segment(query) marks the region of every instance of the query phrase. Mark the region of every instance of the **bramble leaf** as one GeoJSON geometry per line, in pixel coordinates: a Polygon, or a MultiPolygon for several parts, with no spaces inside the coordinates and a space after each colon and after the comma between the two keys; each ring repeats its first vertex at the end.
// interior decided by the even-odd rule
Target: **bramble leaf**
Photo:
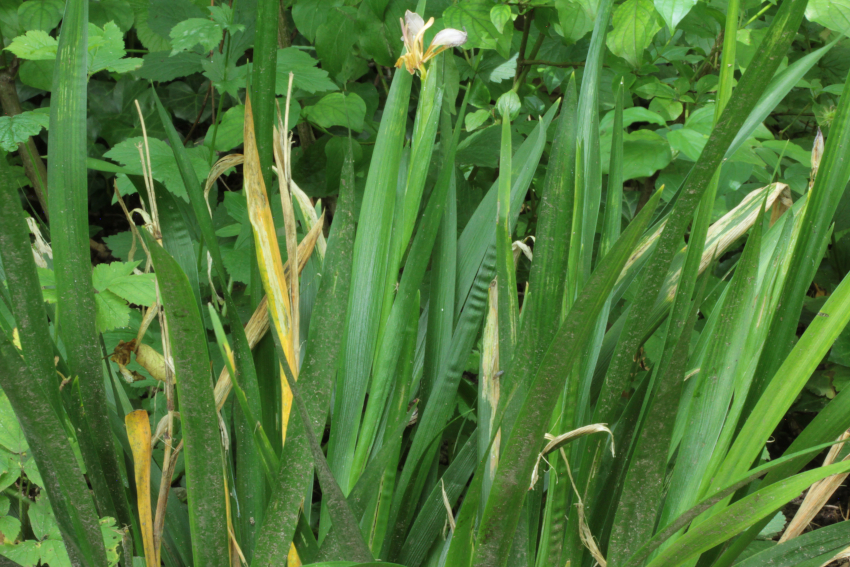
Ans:
{"type": "Polygon", "coordinates": [[[656,11],[651,0],[628,0],[615,9],[613,16],[613,28],[607,39],[607,44],[612,53],[624,59],[634,68],[640,67],[645,49],[648,47],[655,35],[662,27],[659,15],[656,11]]]}
{"type": "Polygon", "coordinates": [[[339,90],[336,85],[329,77],[327,71],[317,68],[318,61],[300,49],[291,47],[278,50],[277,55],[276,82],[275,89],[276,95],[285,95],[288,87],[288,76],[291,71],[294,75],[293,82],[293,88],[301,89],[310,93],[339,90]]]}
{"type": "Polygon", "coordinates": [[[44,31],[40,30],[32,30],[24,34],[13,39],[11,43],[6,49],[21,59],[34,60],[51,60],[55,58],[58,47],[58,40],[52,37],[44,31]]]}
{"type": "Polygon", "coordinates": [[[15,151],[20,143],[26,142],[30,136],[34,136],[38,134],[42,128],[47,128],[49,121],[49,115],[41,112],[29,111],[13,116],[4,116],[0,117],[0,147],[7,152],[15,151]]]}

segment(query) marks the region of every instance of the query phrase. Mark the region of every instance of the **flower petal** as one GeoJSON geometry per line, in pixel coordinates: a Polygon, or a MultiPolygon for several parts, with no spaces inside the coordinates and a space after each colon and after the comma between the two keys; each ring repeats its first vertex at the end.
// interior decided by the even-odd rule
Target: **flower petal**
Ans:
{"type": "Polygon", "coordinates": [[[467,40],[467,32],[455,29],[447,28],[437,33],[431,43],[431,48],[441,47],[450,48],[457,47],[464,44],[467,40]]]}
{"type": "Polygon", "coordinates": [[[402,37],[400,38],[404,44],[409,49],[411,42],[407,27],[404,21],[401,17],[400,22],[402,33],[402,37]]]}
{"type": "Polygon", "coordinates": [[[421,43],[428,28],[429,28],[433,25],[435,20],[432,16],[424,25],[419,31],[414,38],[421,43]]]}
{"type": "Polygon", "coordinates": [[[405,20],[408,33],[410,38],[415,38],[417,34],[421,31],[425,24],[425,23],[422,17],[414,12],[407,10],[405,13],[405,20]]]}

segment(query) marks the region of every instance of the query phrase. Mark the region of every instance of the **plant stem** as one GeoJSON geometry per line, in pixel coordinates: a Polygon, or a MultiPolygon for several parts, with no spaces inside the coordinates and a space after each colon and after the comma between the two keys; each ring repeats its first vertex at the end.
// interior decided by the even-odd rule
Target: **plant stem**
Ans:
{"type": "MultiPolygon", "coordinates": [[[[530,69],[530,66],[524,66],[520,75],[515,81],[513,88],[514,92],[518,92],[525,80],[530,69]]],[[[532,61],[534,60],[545,38],[545,34],[540,33],[529,55],[532,61]]]]}
{"type": "Polygon", "coordinates": [[[184,146],[188,144],[206,108],[207,103],[210,97],[213,86],[212,81],[209,81],[209,86],[201,107],[192,126],[186,136],[184,140],[184,146]]]}
{"type": "Polygon", "coordinates": [[[533,13],[533,9],[524,14],[523,33],[521,43],[518,55],[518,62],[515,77],[515,83],[518,81],[521,74],[522,68],[526,63],[524,61],[527,44],[530,31],[531,17],[533,13]]]}

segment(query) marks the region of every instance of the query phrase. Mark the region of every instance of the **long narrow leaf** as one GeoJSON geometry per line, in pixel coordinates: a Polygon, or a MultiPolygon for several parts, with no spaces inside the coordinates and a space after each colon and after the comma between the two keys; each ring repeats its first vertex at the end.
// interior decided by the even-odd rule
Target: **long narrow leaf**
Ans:
{"type": "Polygon", "coordinates": [[[113,516],[122,524],[131,525],[129,506],[117,462],[117,455],[111,434],[95,319],[95,303],[89,247],[88,204],[88,190],[86,160],[87,138],[86,116],[87,100],[88,22],[88,1],[73,0],[66,3],[54,72],[50,111],[48,181],[51,230],[54,235],[62,235],[52,241],[54,255],[59,324],[58,332],[65,346],[70,374],[79,378],[87,431],[79,436],[89,478],[93,485],[95,498],[101,513],[113,516]]]}
{"type": "MultiPolygon", "coordinates": [[[[341,347],[341,329],[344,324],[349,291],[354,238],[354,157],[349,147],[342,170],[339,202],[330,235],[323,270],[323,276],[317,296],[316,307],[305,352],[300,379],[300,387],[313,427],[317,429],[324,426],[328,412],[333,378],[336,373],[341,347]]],[[[281,455],[281,462],[286,464],[280,467],[267,510],[264,523],[258,534],[254,563],[258,565],[282,565],[286,560],[297,524],[300,505],[312,472],[312,462],[310,450],[304,431],[304,425],[296,414],[292,420],[287,442],[281,455]]]]}
{"type": "Polygon", "coordinates": [[[623,234],[613,249],[600,264],[587,284],[550,345],[538,368],[528,373],[534,380],[502,456],[499,469],[481,523],[474,562],[478,566],[504,566],[518,516],[512,512],[520,507],[529,485],[537,451],[557,398],[557,388],[583,349],[591,329],[625,263],[648,223],[661,195],[658,191],[623,234]]]}
{"type": "MultiPolygon", "coordinates": [[[[790,45],[802,19],[806,0],[784,0],[752,61],[748,67],[716,125],[699,159],[693,168],[665,225],[652,257],[645,268],[637,297],[656,297],[683,235],[702,196],[732,141],[756,103],[790,45]]],[[[633,361],[633,357],[644,337],[652,308],[650,300],[632,304],[603,389],[594,414],[594,421],[607,422],[613,418],[633,361]]]]}
{"type": "Polygon", "coordinates": [[[143,231],[155,267],[163,304],[168,318],[173,348],[174,365],[179,398],[189,499],[189,517],[192,540],[193,559],[197,565],[218,566],[229,565],[226,501],[224,478],[224,459],[210,371],[209,359],[203,326],[188,280],[172,257],[143,231]]]}
{"type": "MultiPolygon", "coordinates": [[[[337,545],[335,549],[328,549],[330,545],[320,550],[320,556],[343,557],[353,558],[359,561],[371,561],[373,557],[361,534],[358,523],[339,485],[333,475],[317,438],[310,423],[311,419],[308,408],[297,387],[282,345],[282,339],[274,328],[275,343],[282,362],[282,370],[291,390],[294,404],[305,426],[304,431],[313,459],[317,476],[324,496],[324,503],[327,507],[332,521],[339,537],[334,540],[337,545]]],[[[325,544],[332,540],[326,537],[325,544]]]]}
{"type": "Polygon", "coordinates": [[[335,401],[335,418],[332,424],[329,449],[329,462],[336,477],[340,479],[342,491],[347,493],[352,485],[352,471],[353,459],[369,377],[378,338],[388,260],[389,235],[392,227],[397,177],[405,129],[406,113],[413,77],[404,69],[398,69],[395,73],[381,123],[367,179],[360,216],[367,221],[359,224],[355,240],[350,297],[344,337],[344,363],[338,377],[335,401]]]}
{"type": "Polygon", "coordinates": [[[30,339],[50,337],[40,333],[39,327],[46,327],[46,319],[28,233],[17,193],[5,161],[0,166],[0,253],[13,297],[24,318],[18,321],[24,353],[29,355],[25,362],[5,332],[0,332],[0,384],[19,420],[42,477],[70,557],[81,564],[91,567],[104,564],[106,560],[95,505],[67,438],[66,429],[55,406],[48,401],[56,395],[47,393],[51,387],[58,393],[55,369],[45,367],[31,350],[30,339]]]}
{"type": "Polygon", "coordinates": [[[139,514],[145,554],[145,563],[147,567],[157,567],[160,563],[154,541],[153,523],[150,494],[150,464],[152,451],[151,446],[151,436],[149,416],[146,410],[137,410],[126,415],[125,420],[128,436],[133,454],[134,466],[134,474],[137,490],[137,503],[139,514]]]}
{"type": "Polygon", "coordinates": [[[850,276],[846,276],[826,302],[772,379],[744,424],[742,429],[713,480],[711,492],[748,468],[762,448],[773,430],[804,386],[808,378],[850,320],[850,276]]]}
{"type": "Polygon", "coordinates": [[[659,554],[649,563],[647,567],[659,567],[663,565],[673,567],[683,564],[695,555],[720,543],[749,526],[759,519],[772,514],[812,484],[825,477],[850,470],[850,461],[843,462],[805,472],[762,489],[737,502],[725,510],[694,527],[672,545],[659,554]]]}
{"type": "Polygon", "coordinates": [[[807,291],[815,275],[819,263],[813,260],[821,257],[830,231],[830,225],[850,177],[850,161],[846,157],[850,149],[850,80],[846,80],[843,91],[824,151],[819,170],[810,192],[800,231],[788,271],[789,275],[778,299],[782,307],[782,316],[773,318],[766,345],[759,362],[746,409],[752,408],[774,374],[779,368],[793,344],[798,320],[807,291]]]}

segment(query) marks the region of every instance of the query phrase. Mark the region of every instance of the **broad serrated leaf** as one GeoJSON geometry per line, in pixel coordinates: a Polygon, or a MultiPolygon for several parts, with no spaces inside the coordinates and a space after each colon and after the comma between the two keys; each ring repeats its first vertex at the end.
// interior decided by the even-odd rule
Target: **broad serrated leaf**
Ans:
{"type": "Polygon", "coordinates": [[[106,517],[99,521],[104,541],[104,545],[107,552],[107,558],[110,567],[116,564],[119,559],[118,546],[122,541],[126,530],[122,530],[117,527],[116,522],[114,518],[106,517]]]}
{"type": "Polygon", "coordinates": [[[203,71],[202,63],[203,57],[198,53],[187,51],[178,53],[172,56],[168,50],[146,54],[143,58],[143,65],[136,71],[136,75],[140,78],[160,82],[170,81],[180,77],[184,77],[203,71]]]}
{"type": "Polygon", "coordinates": [[[152,30],[149,14],[149,9],[151,4],[149,0],[127,0],[134,14],[136,34],[143,46],[152,52],[164,51],[171,47],[167,37],[163,37],[152,30]]]}
{"type": "Polygon", "coordinates": [[[246,27],[242,24],[234,23],[234,13],[232,8],[228,4],[223,4],[219,6],[209,6],[208,9],[214,22],[220,25],[223,30],[233,33],[244,31],[246,27]]]}
{"type": "Polygon", "coordinates": [[[294,47],[277,50],[277,59],[275,92],[279,95],[286,95],[290,71],[294,74],[293,83],[293,88],[301,89],[310,93],[326,91],[334,91],[338,89],[336,85],[329,77],[327,71],[317,68],[318,61],[304,51],[294,47]]]}
{"type": "Polygon", "coordinates": [[[659,14],[660,14],[671,31],[676,29],[679,23],[690,11],[697,2],[697,0],[654,0],[654,5],[659,14]]]}
{"type": "Polygon", "coordinates": [[[607,38],[607,45],[612,53],[626,60],[632,67],[637,68],[641,66],[644,50],[648,47],[655,35],[662,28],[660,20],[651,0],[628,0],[614,10],[613,19],[613,28],[607,38]]]}
{"type": "Polygon", "coordinates": [[[490,19],[493,24],[499,33],[503,31],[505,24],[512,19],[511,8],[506,4],[497,4],[490,9],[490,19]]]}
{"type": "Polygon", "coordinates": [[[35,567],[41,559],[41,544],[33,540],[25,540],[13,546],[9,545],[0,548],[0,554],[15,562],[23,567],[35,567]]]}
{"type": "Polygon", "coordinates": [[[518,54],[514,54],[511,58],[506,60],[499,58],[502,62],[497,64],[496,66],[489,70],[489,73],[485,74],[486,77],[489,82],[498,83],[502,82],[503,80],[515,78],[518,54]]]}
{"type": "Polygon", "coordinates": [[[172,55],[188,50],[199,44],[207,51],[210,51],[217,47],[222,40],[224,31],[223,27],[218,23],[208,19],[200,18],[192,18],[181,22],[174,26],[170,33],[172,48],[172,55]]]}
{"type": "Polygon", "coordinates": [[[809,20],[820,24],[830,29],[844,33],[846,35],[850,35],[850,0],[810,0],[806,10],[806,16],[809,20]]]}
{"type": "MultiPolygon", "coordinates": [[[[229,151],[243,143],[243,134],[245,113],[245,109],[244,105],[237,105],[227,110],[221,117],[215,139],[215,150],[224,152],[229,151]]],[[[204,143],[208,146],[212,146],[213,129],[209,128],[204,143]]]]}
{"type": "Polygon", "coordinates": [[[22,3],[18,8],[18,19],[21,26],[27,30],[39,30],[47,32],[56,27],[61,20],[64,7],[64,2],[61,0],[29,0],[22,3]]]}
{"type": "Polygon", "coordinates": [[[92,274],[92,280],[94,288],[98,291],[102,291],[106,289],[113,283],[117,281],[122,277],[129,276],[140,263],[139,261],[125,263],[121,262],[116,262],[100,264],[94,267],[92,274]]]}
{"type": "Polygon", "coordinates": [[[464,122],[465,129],[470,132],[478,128],[486,122],[490,116],[490,111],[483,109],[481,109],[466,115],[464,122]]]}
{"type": "Polygon", "coordinates": [[[129,323],[130,309],[125,301],[113,293],[107,290],[95,294],[96,318],[96,323],[99,333],[117,328],[126,327],[129,323]]]}
{"type": "Polygon", "coordinates": [[[329,11],[344,4],[342,0],[302,0],[294,4],[292,11],[292,17],[296,27],[311,43],[315,42],[317,30],[328,18],[329,11]]]}
{"type": "Polygon", "coordinates": [[[92,0],[89,4],[89,21],[94,24],[103,27],[107,22],[114,21],[120,30],[125,33],[129,31],[133,25],[135,19],[133,11],[129,3],[123,0],[92,0]]]}
{"type": "Polygon", "coordinates": [[[350,7],[341,7],[336,9],[329,10],[329,15],[327,21],[318,27],[316,34],[316,47],[317,55],[322,62],[322,67],[336,77],[345,69],[347,61],[353,56],[352,48],[357,39],[356,26],[356,11],[350,7]]]}
{"type": "Polygon", "coordinates": [[[50,115],[38,112],[29,111],[13,116],[4,116],[0,117],[0,147],[7,152],[15,151],[20,143],[26,142],[30,136],[34,136],[38,134],[42,128],[48,128],[49,116],[50,115]]]}
{"type": "Polygon", "coordinates": [[[444,13],[444,25],[447,27],[467,31],[468,37],[464,48],[496,49],[497,38],[500,34],[491,20],[490,15],[491,5],[487,2],[478,2],[464,2],[451,5],[444,13]]]}
{"type": "MultiPolygon", "coordinates": [[[[186,200],[187,198],[184,185],[170,147],[164,141],[153,138],[148,138],[152,173],[155,180],[162,182],[169,191],[176,196],[186,200]]],[[[118,144],[104,154],[104,157],[111,159],[121,164],[132,174],[141,175],[142,169],[137,144],[143,142],[142,137],[128,139],[118,144]]],[[[199,178],[206,178],[209,168],[209,149],[202,146],[187,150],[194,169],[199,178]]]]}
{"type": "Polygon", "coordinates": [[[593,18],[589,16],[584,8],[580,3],[569,0],[556,0],[555,5],[557,9],[560,26],[564,38],[570,42],[575,42],[584,37],[593,27],[594,23],[593,18]]]}
{"type": "MultiPolygon", "coordinates": [[[[623,179],[626,180],[651,176],[657,171],[666,167],[672,160],[672,154],[668,142],[654,132],[647,130],[639,130],[624,136],[623,162],[623,179]]],[[[603,173],[608,173],[610,155],[603,152],[602,167],[603,173]]]]}
{"type": "Polygon", "coordinates": [[[58,41],[43,31],[39,30],[32,30],[21,36],[16,37],[6,49],[21,59],[25,59],[34,61],[43,60],[51,60],[55,58],[58,47],[58,41]]]}
{"type": "Polygon", "coordinates": [[[207,19],[209,15],[207,8],[210,4],[199,4],[190,0],[146,0],[148,9],[147,23],[151,31],[167,41],[171,30],[179,23],[192,18],[207,19]]]}
{"type": "MultiPolygon", "coordinates": [[[[19,520],[11,516],[0,517],[0,534],[6,542],[16,540],[20,532],[21,525],[19,520]]],[[[2,548],[0,548],[0,555],[4,554],[2,548]]]]}
{"type": "Polygon", "coordinates": [[[346,96],[342,93],[332,93],[325,96],[314,105],[303,109],[302,114],[307,120],[323,128],[330,128],[336,126],[346,127],[358,132],[362,130],[366,109],[365,103],[358,95],[351,93],[346,96]]]}
{"type": "Polygon", "coordinates": [[[226,55],[215,51],[211,57],[202,61],[202,66],[205,76],[212,81],[214,85],[219,92],[226,92],[235,98],[239,98],[237,95],[239,89],[244,89],[246,84],[246,77],[251,68],[251,62],[245,65],[237,66],[235,61],[228,59],[226,55]]]}
{"type": "Polygon", "coordinates": [[[0,446],[15,454],[20,454],[28,451],[28,445],[11,405],[5,393],[0,390],[0,446]]]}
{"type": "Polygon", "coordinates": [[[118,296],[134,304],[141,306],[149,306],[153,304],[156,298],[155,287],[155,276],[152,274],[136,274],[119,277],[109,285],[107,289],[118,296]]]}
{"type": "Polygon", "coordinates": [[[33,533],[39,540],[50,538],[60,538],[60,532],[48,499],[43,495],[30,505],[28,512],[28,516],[33,533]]]}
{"type": "Polygon", "coordinates": [[[126,54],[123,33],[114,22],[107,22],[102,29],[93,24],[89,24],[88,37],[89,41],[88,50],[88,75],[90,76],[100,71],[105,70],[118,73],[123,73],[135,70],[142,65],[143,60],[138,58],[124,58],[126,54]]]}
{"type": "Polygon", "coordinates": [[[686,157],[689,160],[695,162],[699,157],[708,139],[708,136],[689,128],[681,128],[668,133],[667,140],[669,142],[671,149],[686,157]]]}
{"type": "Polygon", "coordinates": [[[24,61],[20,68],[19,77],[23,84],[48,92],[52,90],[53,61],[42,60],[40,61],[24,61]]]}
{"type": "MultiPolygon", "coordinates": [[[[136,58],[124,58],[126,52],[124,45],[123,34],[116,24],[109,22],[102,29],[93,24],[89,24],[88,69],[88,76],[102,70],[108,70],[119,73],[131,71],[142,65],[142,59],[136,58]]],[[[55,59],[58,46],[57,40],[41,30],[32,30],[21,36],[15,38],[7,49],[20,58],[32,61],[45,61],[55,59]]]]}

